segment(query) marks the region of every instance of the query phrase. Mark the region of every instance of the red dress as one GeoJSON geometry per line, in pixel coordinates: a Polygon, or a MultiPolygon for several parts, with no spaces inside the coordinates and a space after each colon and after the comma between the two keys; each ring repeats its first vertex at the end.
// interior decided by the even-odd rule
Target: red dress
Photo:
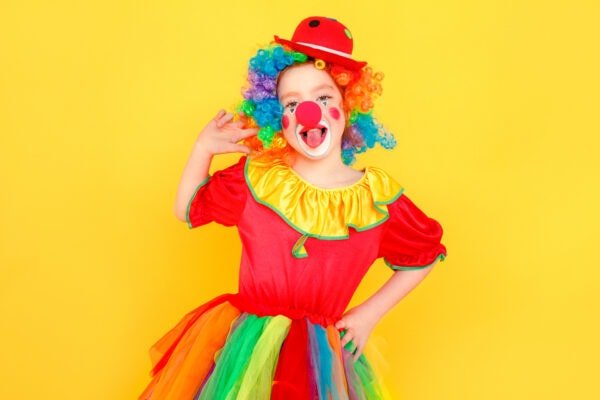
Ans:
{"type": "Polygon", "coordinates": [[[374,374],[364,351],[357,362],[352,361],[352,342],[341,348],[339,331],[332,325],[341,318],[357,287],[373,262],[381,257],[393,271],[425,268],[446,257],[446,248],[441,242],[442,226],[411,202],[400,185],[381,168],[367,167],[362,178],[350,186],[332,189],[319,188],[306,181],[280,159],[268,164],[243,156],[234,164],[216,172],[199,184],[189,202],[186,215],[189,228],[198,227],[213,221],[226,226],[236,226],[243,244],[237,293],[218,296],[185,315],[180,322],[151,347],[152,379],[139,398],[144,399],[375,399],[386,398],[383,387],[374,374]]]}

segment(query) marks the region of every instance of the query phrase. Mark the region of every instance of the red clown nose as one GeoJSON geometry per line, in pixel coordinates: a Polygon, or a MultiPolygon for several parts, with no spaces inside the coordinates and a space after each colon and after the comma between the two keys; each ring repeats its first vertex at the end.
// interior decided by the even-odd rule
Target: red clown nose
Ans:
{"type": "Polygon", "coordinates": [[[306,101],[299,104],[295,112],[296,117],[299,123],[308,129],[315,127],[320,121],[322,117],[321,109],[319,105],[312,101],[306,101]]]}

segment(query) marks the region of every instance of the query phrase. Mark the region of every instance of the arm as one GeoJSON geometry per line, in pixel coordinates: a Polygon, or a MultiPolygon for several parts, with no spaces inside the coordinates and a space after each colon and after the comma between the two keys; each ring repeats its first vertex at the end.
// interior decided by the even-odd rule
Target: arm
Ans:
{"type": "Polygon", "coordinates": [[[361,304],[347,312],[336,325],[336,329],[342,328],[347,329],[342,339],[342,346],[352,341],[356,346],[359,355],[371,331],[381,318],[396,304],[417,286],[431,271],[433,266],[440,260],[444,260],[447,254],[445,246],[441,242],[443,228],[439,222],[428,216],[404,194],[395,201],[387,206],[391,216],[385,226],[381,239],[378,254],[394,272],[393,276],[374,294],[361,304]]]}
{"type": "Polygon", "coordinates": [[[411,271],[409,270],[401,270],[395,271],[388,281],[375,293],[360,305],[369,316],[370,314],[375,321],[378,321],[402,299],[416,287],[431,271],[435,263],[428,267],[411,271]]]}
{"type": "Polygon", "coordinates": [[[206,149],[196,142],[193,147],[192,153],[185,166],[178,188],[174,208],[174,212],[177,218],[182,221],[186,220],[185,214],[188,202],[199,183],[208,178],[210,165],[213,157],[206,149]]]}
{"type": "Polygon", "coordinates": [[[229,122],[233,117],[233,114],[220,110],[217,114],[206,126],[202,131],[194,144],[192,152],[187,162],[181,177],[177,192],[173,211],[177,218],[182,221],[186,221],[186,211],[188,203],[198,185],[203,181],[209,177],[209,169],[213,156],[217,154],[232,152],[243,152],[247,154],[251,151],[249,147],[242,144],[237,144],[238,141],[246,138],[257,133],[257,128],[242,129],[243,121],[229,122]]]}
{"type": "Polygon", "coordinates": [[[341,345],[345,346],[348,342],[352,341],[355,345],[357,349],[354,355],[355,361],[359,358],[363,350],[369,335],[380,319],[419,284],[431,271],[436,262],[425,268],[410,270],[401,270],[395,271],[389,280],[376,292],[365,301],[347,312],[340,321],[335,324],[336,329],[347,329],[346,335],[342,338],[341,345]]]}

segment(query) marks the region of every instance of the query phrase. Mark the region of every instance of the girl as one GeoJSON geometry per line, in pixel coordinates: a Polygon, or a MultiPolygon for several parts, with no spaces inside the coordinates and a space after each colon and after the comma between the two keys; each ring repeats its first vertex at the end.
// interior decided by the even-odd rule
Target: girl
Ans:
{"type": "Polygon", "coordinates": [[[358,171],[350,167],[357,153],[364,152],[378,143],[385,148],[394,148],[394,137],[372,118],[373,99],[381,93],[381,73],[375,73],[362,61],[352,60],[353,36],[345,26],[332,18],[310,17],[300,22],[291,40],[278,38],[250,59],[248,82],[237,115],[220,111],[201,132],[182,176],[174,213],[192,229],[212,222],[237,227],[243,245],[238,293],[221,295],[195,308],[149,349],[152,362],[151,381],[139,399],[385,399],[385,392],[362,349],[378,321],[431,271],[433,265],[446,257],[446,248],[441,242],[442,226],[411,202],[400,185],[381,168],[370,166],[358,171]],[[387,283],[363,303],[343,313],[369,266],[379,257],[395,272],[387,283]],[[235,164],[209,175],[209,168],[213,155],[231,152],[245,153],[235,164]]]}

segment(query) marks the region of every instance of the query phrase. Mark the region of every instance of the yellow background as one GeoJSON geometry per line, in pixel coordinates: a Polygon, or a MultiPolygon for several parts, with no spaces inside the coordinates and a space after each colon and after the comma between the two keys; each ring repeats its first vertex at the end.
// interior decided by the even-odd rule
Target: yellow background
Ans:
{"type": "MultiPolygon", "coordinates": [[[[334,16],[349,27],[355,38],[354,55],[385,73],[383,97],[376,104],[376,115],[399,139],[393,152],[379,148],[359,157],[356,169],[368,164],[383,167],[397,178],[413,201],[442,224],[449,257],[381,321],[370,339],[385,355],[384,376],[395,399],[598,399],[598,270],[595,257],[600,229],[598,214],[599,89],[598,34],[599,5],[594,1],[418,1],[360,2],[314,1],[145,2],[141,1],[67,2],[3,1],[1,6],[0,147],[0,288],[1,338],[0,399],[134,399],[149,381],[148,348],[190,309],[221,293],[236,291],[240,244],[235,230],[212,224],[191,231],[171,213],[179,178],[197,134],[220,107],[230,108],[239,100],[248,58],[276,34],[289,38],[299,20],[311,15],[334,16]]],[[[382,285],[392,272],[378,259],[351,303],[356,304],[382,285]]],[[[241,154],[216,156],[211,172],[233,163],[241,154]]]]}

